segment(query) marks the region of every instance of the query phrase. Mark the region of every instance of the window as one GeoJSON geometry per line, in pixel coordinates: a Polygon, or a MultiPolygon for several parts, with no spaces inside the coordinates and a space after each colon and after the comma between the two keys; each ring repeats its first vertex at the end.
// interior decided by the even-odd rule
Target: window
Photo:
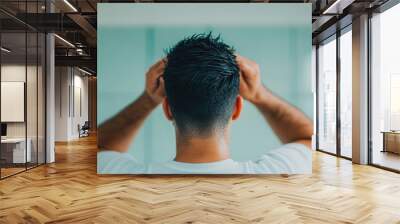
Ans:
{"type": "Polygon", "coordinates": [[[318,127],[318,149],[324,151],[331,153],[336,153],[336,41],[335,36],[329,39],[326,43],[321,44],[318,48],[318,120],[319,118],[318,127]]]}
{"type": "Polygon", "coordinates": [[[340,37],[340,123],[340,154],[345,157],[352,158],[352,38],[351,25],[348,31],[344,30],[342,35],[340,37]]]}
{"type": "Polygon", "coordinates": [[[374,15],[371,20],[372,60],[371,85],[370,112],[372,149],[371,147],[370,159],[373,164],[397,170],[400,170],[400,76],[400,65],[399,61],[400,43],[400,33],[398,27],[398,23],[400,20],[400,5],[397,5],[379,14],[374,15]]]}
{"type": "Polygon", "coordinates": [[[390,126],[390,130],[400,130],[400,98],[399,100],[400,94],[400,73],[396,74],[390,74],[390,118],[389,116],[390,122],[389,121],[390,126]]]}

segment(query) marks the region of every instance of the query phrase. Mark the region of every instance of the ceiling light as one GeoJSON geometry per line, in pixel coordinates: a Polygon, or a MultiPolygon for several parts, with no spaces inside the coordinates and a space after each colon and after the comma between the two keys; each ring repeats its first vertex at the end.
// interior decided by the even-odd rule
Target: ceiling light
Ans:
{"type": "Polygon", "coordinates": [[[74,12],[78,12],[78,10],[67,0],[63,0],[65,4],[67,4],[74,12]]]}
{"type": "Polygon", "coordinates": [[[328,8],[324,10],[322,14],[342,14],[344,9],[353,3],[356,0],[337,0],[331,4],[328,8]]]}
{"type": "Polygon", "coordinates": [[[12,51],[4,47],[1,47],[1,49],[0,47],[1,51],[3,51],[7,53],[10,53],[12,51]]]}
{"type": "Polygon", "coordinates": [[[73,48],[75,48],[75,45],[74,45],[70,42],[60,36],[56,34],[53,35],[68,45],[73,48]]]}
{"type": "Polygon", "coordinates": [[[77,48],[76,51],[78,55],[83,55],[83,49],[79,48],[77,48]]]}
{"type": "Polygon", "coordinates": [[[78,67],[78,71],[79,70],[84,73],[90,76],[91,76],[93,75],[89,72],[85,70],[78,67]]]}
{"type": "Polygon", "coordinates": [[[340,0],[336,0],[335,2],[326,9],[324,11],[322,14],[326,14],[331,13],[331,10],[335,8],[337,5],[338,3],[339,5],[340,0]]]}

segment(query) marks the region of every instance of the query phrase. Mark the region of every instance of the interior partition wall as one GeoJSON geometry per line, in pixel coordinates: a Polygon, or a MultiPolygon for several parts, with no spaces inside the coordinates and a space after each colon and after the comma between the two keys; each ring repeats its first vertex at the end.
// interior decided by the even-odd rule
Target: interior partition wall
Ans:
{"type": "MultiPolygon", "coordinates": [[[[45,143],[45,128],[46,124],[45,117],[45,110],[46,106],[45,93],[46,85],[45,81],[46,73],[45,65],[46,55],[46,41],[45,34],[14,17],[12,13],[8,13],[2,9],[0,12],[0,45],[1,49],[0,60],[0,90],[1,94],[0,101],[1,140],[0,149],[0,178],[2,179],[38,166],[46,162],[45,143]]],[[[37,13],[43,10],[42,6],[44,1],[21,1],[17,3],[21,11],[31,13],[37,13]]]]}

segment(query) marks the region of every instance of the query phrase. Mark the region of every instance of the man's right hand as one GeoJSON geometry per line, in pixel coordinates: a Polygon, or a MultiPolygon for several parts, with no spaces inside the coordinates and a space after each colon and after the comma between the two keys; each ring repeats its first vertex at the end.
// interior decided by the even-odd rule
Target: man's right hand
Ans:
{"type": "Polygon", "coordinates": [[[251,60],[241,56],[237,54],[236,59],[238,66],[240,70],[240,79],[239,94],[245,99],[255,104],[259,99],[262,91],[264,87],[261,82],[260,71],[259,65],[255,62],[251,60]]]}

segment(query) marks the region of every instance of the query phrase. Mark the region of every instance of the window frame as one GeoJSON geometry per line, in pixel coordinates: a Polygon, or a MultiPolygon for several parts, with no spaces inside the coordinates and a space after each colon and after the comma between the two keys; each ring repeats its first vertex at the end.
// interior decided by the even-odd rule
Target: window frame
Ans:
{"type": "Polygon", "coordinates": [[[373,105],[372,98],[373,91],[372,84],[372,75],[373,77],[372,71],[373,71],[372,67],[373,61],[372,62],[373,56],[373,48],[372,44],[373,40],[373,36],[372,32],[373,30],[372,21],[375,16],[384,12],[394,7],[395,6],[400,5],[400,0],[389,0],[375,9],[368,11],[368,29],[367,33],[368,43],[368,59],[367,61],[368,67],[367,71],[368,75],[368,105],[368,109],[367,113],[368,119],[368,150],[368,165],[379,168],[385,170],[397,173],[400,173],[400,169],[396,169],[382,165],[373,162],[373,141],[372,118],[373,120],[372,105],[373,105]]]}
{"type": "Polygon", "coordinates": [[[341,75],[341,70],[340,61],[341,57],[340,52],[340,41],[341,36],[348,32],[352,32],[352,23],[350,23],[341,28],[336,30],[336,32],[321,40],[316,44],[316,75],[315,79],[316,91],[316,150],[327,154],[346,159],[351,161],[352,158],[342,155],[341,150],[341,122],[340,111],[341,113],[340,107],[341,99],[340,95],[341,75]],[[336,149],[335,153],[329,152],[325,150],[320,148],[320,134],[319,125],[320,121],[319,114],[320,105],[319,100],[319,80],[320,76],[319,72],[320,60],[319,52],[318,50],[321,44],[325,44],[331,41],[336,41],[336,102],[336,149]]]}

